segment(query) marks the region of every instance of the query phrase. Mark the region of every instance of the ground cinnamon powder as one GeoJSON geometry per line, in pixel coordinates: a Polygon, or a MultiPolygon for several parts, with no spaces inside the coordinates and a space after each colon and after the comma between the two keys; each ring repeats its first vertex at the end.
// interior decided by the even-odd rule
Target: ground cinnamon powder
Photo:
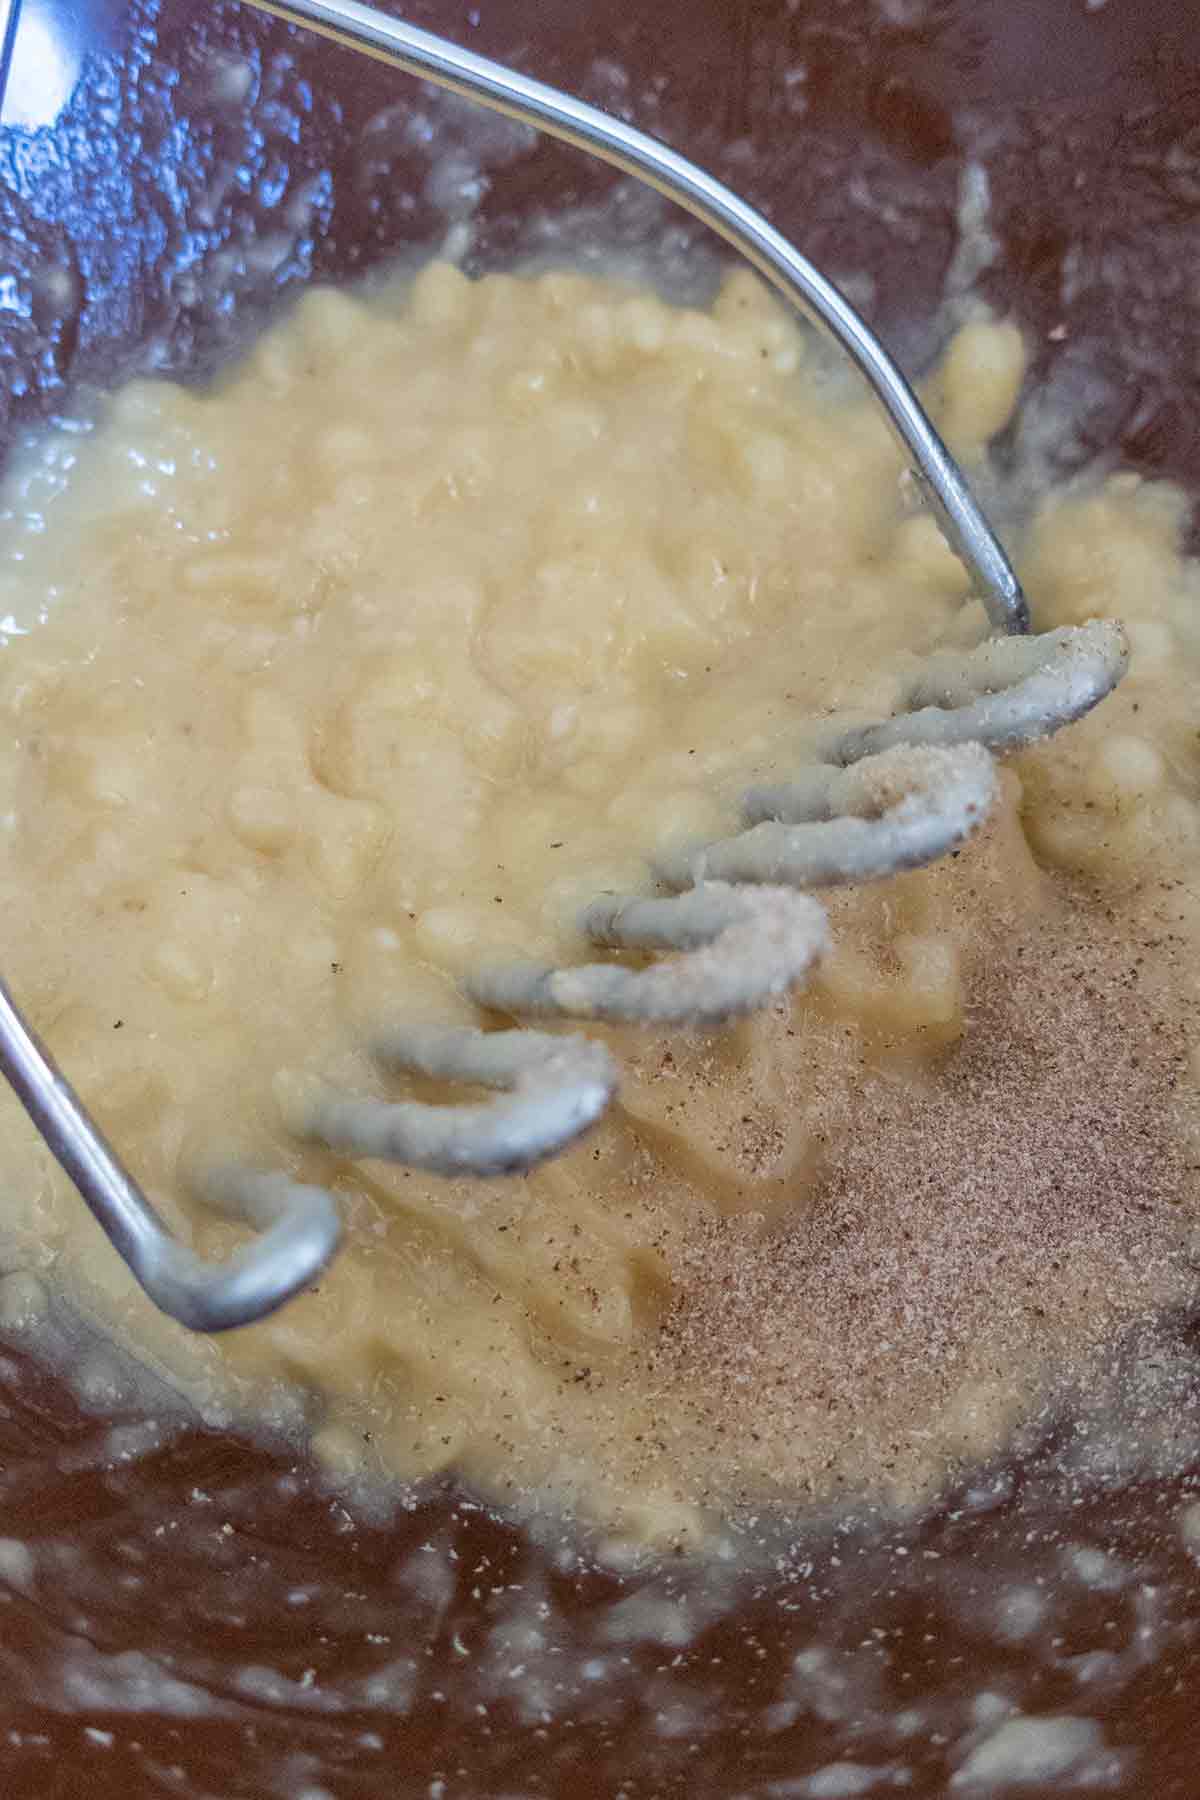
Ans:
{"type": "MultiPolygon", "coordinates": [[[[974,934],[963,1032],[924,1081],[891,1069],[885,1052],[844,1059],[824,1097],[840,1115],[802,1208],[707,1216],[665,1244],[676,1300],[637,1380],[650,1379],[677,1443],[681,1494],[729,1507],[860,1492],[920,1501],[951,1477],[1045,1426],[1061,1400],[1085,1388],[1118,1337],[1178,1301],[1187,1284],[1186,1221],[1189,1215],[1187,1016],[1192,1003],[1173,963],[1169,888],[1163,888],[1159,928],[1143,893],[1114,911],[1112,898],[1049,882],[1037,911],[989,917],[971,883],[963,881],[974,934]],[[689,1492],[687,1470],[721,1470],[722,1491],[689,1492]]],[[[754,1118],[746,1115],[743,1161],[754,1163],[754,1118]]]]}

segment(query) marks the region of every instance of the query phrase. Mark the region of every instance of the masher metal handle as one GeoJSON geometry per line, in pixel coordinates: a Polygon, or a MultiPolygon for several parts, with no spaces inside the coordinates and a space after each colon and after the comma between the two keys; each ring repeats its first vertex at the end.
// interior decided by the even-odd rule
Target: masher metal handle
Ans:
{"type": "Polygon", "coordinates": [[[1029,608],[1016,574],[957,465],[901,371],[848,300],[757,211],[720,182],[650,136],[598,108],[354,0],[249,0],[250,4],[478,102],[596,156],[651,185],[710,227],[764,275],[793,306],[825,327],[866,378],[915,463],[920,484],[947,539],[973,577],[993,629],[1009,634],[1029,631],[1029,608]]]}
{"type": "Polygon", "coordinates": [[[6,985],[0,980],[0,1067],[41,1135],[140,1284],[161,1309],[192,1329],[212,1332],[242,1325],[269,1313],[311,1282],[332,1256],[341,1230],[333,1198],[322,1189],[300,1186],[282,1177],[238,1171],[238,1208],[266,1230],[223,1264],[207,1262],[173,1236],[137,1183],[120,1162],[35,1033],[23,1019],[6,985]]]}

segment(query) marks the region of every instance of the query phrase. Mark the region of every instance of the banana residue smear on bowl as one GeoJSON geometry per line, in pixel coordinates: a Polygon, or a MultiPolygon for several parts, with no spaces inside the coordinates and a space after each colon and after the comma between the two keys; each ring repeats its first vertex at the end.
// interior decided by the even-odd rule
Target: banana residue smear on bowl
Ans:
{"type": "MultiPolygon", "coordinates": [[[[6,973],[66,1070],[176,1230],[207,1255],[227,1252],[239,1234],[189,1197],[186,1168],[213,1146],[335,1189],[346,1217],[346,1247],[318,1287],[260,1326],[204,1342],[154,1314],[8,1096],[0,1140],[9,1323],[39,1312],[29,1270],[215,1421],[267,1422],[302,1435],[339,1479],[389,1482],[453,1470],[502,1503],[592,1521],[617,1544],[699,1544],[720,1520],[752,1537],[761,1516],[844,1502],[917,1506],[1073,1407],[1094,1470],[1172,1465],[1182,1427],[1173,1383],[1124,1379],[1128,1347],[1193,1291],[1196,1113],[1198,572],[1180,557],[1181,499],[1126,477],[1048,498],[1030,529],[1023,565],[1039,628],[1117,613],[1133,638],[1129,678],[1091,718],[1007,767],[1000,806],[976,841],[942,865],[832,898],[834,948],[807,993],[720,1034],[610,1032],[627,1078],[619,1106],[586,1144],[525,1180],[463,1183],[342,1160],[292,1139],[277,1100],[298,1073],[362,1094],[395,1092],[367,1052],[389,1017],[472,1018],[456,980],[499,955],[579,960],[578,910],[600,890],[647,890],[653,856],[675,842],[729,831],[750,781],[784,777],[824,729],[888,714],[923,654],[983,637],[984,616],[930,519],[911,510],[900,456],[876,407],[829,370],[753,278],[729,276],[710,311],[673,306],[625,282],[563,273],[469,280],[440,263],[390,294],[313,293],[211,392],[140,381],[118,394],[90,443],[54,438],[9,486],[2,525],[0,701],[6,973]]],[[[959,330],[929,388],[951,444],[977,466],[1016,402],[1024,356],[1015,328],[980,317],[959,330]]]]}
{"type": "Polygon", "coordinates": [[[844,1521],[830,1533],[810,1531],[764,1575],[720,1559],[670,1558],[654,1567],[598,1569],[565,1534],[538,1541],[462,1495],[439,1493],[374,1529],[299,1469],[225,1437],[154,1450],[107,1424],[91,1432],[69,1429],[50,1496],[36,1458],[5,1474],[5,1530],[0,1546],[0,1664],[7,1706],[4,1759],[44,1792],[60,1741],[115,1790],[253,1794],[317,1800],[354,1782],[369,1793],[402,1791],[441,1800],[567,1792],[586,1762],[590,1792],[818,1800],[897,1791],[982,1800],[1014,1791],[1167,1793],[1156,1746],[1139,1752],[1135,1729],[1151,1695],[1156,1720],[1187,1726],[1189,1697],[1180,1677],[1194,1648],[1195,1504],[1158,1486],[1106,1506],[1025,1470],[1017,1505],[998,1478],[966,1486],[937,1519],[878,1531],[844,1521]]]}

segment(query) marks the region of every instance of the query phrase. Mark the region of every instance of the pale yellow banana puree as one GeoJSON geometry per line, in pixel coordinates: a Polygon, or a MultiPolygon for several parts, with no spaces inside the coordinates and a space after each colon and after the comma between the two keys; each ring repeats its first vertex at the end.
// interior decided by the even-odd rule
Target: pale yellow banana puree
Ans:
{"type": "MultiPolygon", "coordinates": [[[[474,280],[436,264],[384,299],[314,291],[211,391],[140,379],[116,395],[90,442],[59,438],[10,486],[0,542],[0,605],[14,631],[0,655],[0,869],[7,977],[56,1055],[175,1230],[212,1256],[245,1234],[189,1197],[179,1159],[224,1148],[335,1190],[347,1224],[344,1250],[317,1289],[255,1328],[203,1340],[162,1319],[136,1287],[8,1094],[0,1096],[4,1264],[39,1276],[216,1418],[297,1418],[338,1473],[415,1477],[451,1467],[498,1498],[571,1507],[630,1537],[692,1535],[707,1517],[849,1490],[918,1499],[1003,1444],[1063,1381],[1082,1380],[1117,1332],[1185,1295],[1195,1190],[1188,1170],[1200,915],[1197,785],[1200,578],[1180,554],[1181,498],[1125,476],[1044,502],[1020,559],[1039,628],[1116,614],[1133,641],[1127,680],[1088,720],[1008,765],[999,812],[971,847],[936,868],[828,897],[834,947],[806,993],[722,1032],[602,1030],[625,1074],[619,1103],[592,1137],[531,1177],[467,1183],[342,1159],[296,1141],[280,1119],[277,1074],[307,1070],[364,1096],[420,1092],[372,1061],[371,1032],[391,1015],[480,1023],[455,980],[496,955],[584,960],[576,915],[600,891],[654,892],[650,861],[665,845],[734,831],[748,782],[783,779],[817,726],[887,716],[922,655],[985,635],[965,574],[905,484],[903,460],[876,404],[824,364],[752,277],[730,275],[710,311],[678,309],[635,287],[562,273],[474,280]]],[[[983,318],[959,331],[929,391],[947,438],[973,464],[1013,410],[1025,364],[1019,332],[983,318]]],[[[37,1309],[27,1272],[0,1287],[10,1326],[37,1309]]]]}

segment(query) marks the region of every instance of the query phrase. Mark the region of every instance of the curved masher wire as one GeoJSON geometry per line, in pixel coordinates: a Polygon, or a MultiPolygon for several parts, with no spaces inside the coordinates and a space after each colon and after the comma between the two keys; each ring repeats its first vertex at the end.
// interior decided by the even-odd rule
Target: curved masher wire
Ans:
{"type": "MultiPolygon", "coordinates": [[[[748,799],[748,831],[663,865],[668,884],[690,890],[668,899],[604,898],[586,912],[582,928],[597,944],[673,951],[664,963],[633,971],[610,961],[565,971],[530,966],[483,972],[471,988],[481,1003],[508,1011],[636,1021],[712,1022],[749,1009],[803,979],[825,946],[824,916],[816,902],[791,888],[870,878],[933,859],[962,840],[988,809],[993,774],[983,744],[1002,750],[1033,741],[1081,715],[1118,680],[1126,655],[1118,628],[1101,624],[1024,641],[1029,612],[1015,573],[961,473],[899,370],[846,299],[760,215],[703,171],[622,121],[354,0],[251,0],[253,4],[549,132],[656,187],[718,232],[798,308],[828,330],[865,375],[909,451],[942,529],[971,572],[994,629],[1009,635],[966,655],[932,657],[911,685],[902,716],[846,734],[824,764],[802,771],[786,790],[759,790],[748,799]]],[[[340,1227],[332,1197],[279,1176],[233,1168],[199,1181],[200,1198],[240,1212],[262,1234],[223,1264],[208,1265],[174,1237],[102,1136],[5,989],[0,985],[0,1069],[108,1236],[157,1306],[197,1330],[220,1330],[261,1318],[310,1282],[335,1252],[340,1227]]],[[[582,1039],[529,1032],[397,1032],[377,1049],[409,1069],[502,1089],[488,1104],[445,1107],[340,1096],[311,1077],[280,1077],[282,1111],[298,1132],[359,1155],[387,1155],[437,1172],[482,1174],[526,1168],[563,1148],[602,1113],[616,1081],[607,1051],[582,1039]]]]}

